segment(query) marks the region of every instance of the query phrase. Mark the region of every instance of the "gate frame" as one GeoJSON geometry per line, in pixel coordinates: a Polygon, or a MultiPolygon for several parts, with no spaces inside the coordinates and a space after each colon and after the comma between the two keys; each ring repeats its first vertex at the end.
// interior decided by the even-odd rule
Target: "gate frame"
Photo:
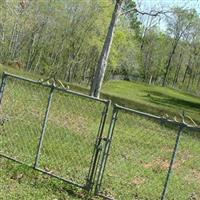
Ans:
{"type": "Polygon", "coordinates": [[[0,106],[1,108],[4,93],[6,86],[8,78],[11,77],[11,78],[27,82],[45,87],[50,88],[47,105],[45,110],[43,111],[45,112],[39,140],[37,150],[36,148],[35,161],[33,165],[31,165],[7,155],[0,153],[0,156],[5,158],[16,162],[20,164],[22,164],[42,173],[58,179],[63,181],[74,186],[85,190],[89,192],[92,192],[95,182],[95,178],[98,168],[98,163],[100,159],[101,148],[101,144],[103,139],[103,135],[105,124],[108,114],[109,109],[111,102],[110,100],[99,99],[99,98],[89,96],[81,93],[66,89],[67,88],[61,88],[56,86],[55,83],[51,84],[47,84],[40,81],[36,81],[31,79],[22,77],[20,76],[5,72],[3,72],[2,75],[2,79],[0,89],[0,106]],[[45,136],[48,119],[48,115],[51,108],[51,103],[53,95],[54,90],[62,92],[81,97],[85,98],[99,102],[104,103],[104,107],[100,119],[99,126],[96,137],[96,142],[94,139],[94,148],[91,159],[90,164],[88,168],[88,172],[86,180],[84,185],[76,183],[77,182],[72,181],[61,176],[59,176],[39,168],[39,164],[41,151],[43,143],[44,136],[45,136]]]}

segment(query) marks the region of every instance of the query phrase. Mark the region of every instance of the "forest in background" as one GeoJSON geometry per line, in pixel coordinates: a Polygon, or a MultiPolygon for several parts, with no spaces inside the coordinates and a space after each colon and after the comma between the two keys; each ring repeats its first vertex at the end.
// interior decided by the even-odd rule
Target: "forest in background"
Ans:
{"type": "MultiPolygon", "coordinates": [[[[114,7],[114,2],[110,0],[86,0],[82,1],[78,0],[48,0],[44,1],[36,0],[14,0],[10,1],[4,0],[0,2],[0,63],[18,68],[48,76],[52,74],[56,75],[56,78],[69,82],[73,82],[90,85],[92,81],[111,18],[114,7]]],[[[114,79],[136,80],[151,84],[173,87],[191,92],[197,92],[200,87],[200,17],[195,9],[186,9],[179,7],[175,7],[165,12],[152,16],[138,11],[129,12],[119,17],[106,73],[105,80],[114,79]],[[165,20],[166,26],[166,30],[160,30],[159,23],[160,19],[165,20]]],[[[122,12],[136,7],[135,1],[125,0],[122,7],[122,12]]]]}

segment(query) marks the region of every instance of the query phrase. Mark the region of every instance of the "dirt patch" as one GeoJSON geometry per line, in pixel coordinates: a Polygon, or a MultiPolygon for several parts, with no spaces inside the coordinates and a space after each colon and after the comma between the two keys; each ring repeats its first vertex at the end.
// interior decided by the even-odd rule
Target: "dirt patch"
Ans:
{"type": "MultiPolygon", "coordinates": [[[[166,159],[158,158],[148,163],[143,164],[144,168],[151,168],[155,169],[156,168],[160,168],[161,170],[165,170],[169,168],[170,162],[171,157],[168,159],[166,159]]],[[[187,161],[192,158],[193,158],[193,157],[189,151],[187,150],[185,151],[180,151],[178,152],[176,157],[177,157],[173,166],[173,169],[176,169],[180,167],[187,161]]],[[[169,148],[166,149],[164,150],[172,153],[174,151],[171,149],[167,149],[169,148]]]]}
{"type": "MultiPolygon", "coordinates": [[[[184,161],[192,158],[193,157],[190,152],[189,150],[185,150],[181,149],[179,150],[178,148],[177,157],[177,158],[183,160],[184,161]]],[[[174,149],[169,147],[166,147],[162,149],[162,152],[168,152],[172,154],[174,149]]]]}
{"type": "MultiPolygon", "coordinates": [[[[155,160],[148,163],[146,163],[144,164],[144,168],[148,169],[150,168],[155,169],[160,168],[162,170],[166,170],[168,169],[170,164],[170,160],[165,159],[165,160],[159,158],[155,160]]],[[[173,167],[175,169],[181,166],[182,162],[176,161],[173,167]]]]}
{"type": "Polygon", "coordinates": [[[199,197],[198,196],[194,191],[190,196],[188,200],[199,200],[199,197]]]}
{"type": "Polygon", "coordinates": [[[136,185],[141,185],[145,183],[146,181],[146,179],[142,177],[134,177],[132,181],[131,180],[131,184],[136,185]]]}
{"type": "Polygon", "coordinates": [[[199,184],[200,186],[200,171],[198,170],[193,169],[191,170],[190,170],[188,174],[185,176],[185,180],[189,183],[190,183],[194,182],[199,184]]]}
{"type": "Polygon", "coordinates": [[[193,158],[193,154],[192,156],[191,153],[187,150],[185,151],[180,151],[178,154],[178,158],[179,156],[182,161],[183,162],[184,162],[192,158],[193,158]]]}
{"type": "Polygon", "coordinates": [[[162,148],[161,150],[162,152],[166,152],[169,153],[167,152],[172,153],[173,151],[173,147],[166,146],[162,148]]]}

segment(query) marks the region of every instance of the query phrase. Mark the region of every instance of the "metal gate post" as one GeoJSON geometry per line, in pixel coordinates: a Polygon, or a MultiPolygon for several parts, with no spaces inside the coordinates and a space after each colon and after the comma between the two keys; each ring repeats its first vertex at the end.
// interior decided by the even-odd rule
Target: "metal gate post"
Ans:
{"type": "Polygon", "coordinates": [[[1,105],[3,97],[4,90],[7,82],[7,75],[3,72],[2,76],[2,80],[0,88],[0,105],[1,105]]]}
{"type": "Polygon", "coordinates": [[[167,190],[169,185],[169,181],[173,170],[173,166],[176,158],[178,147],[180,142],[180,138],[183,131],[183,130],[186,126],[184,125],[185,124],[181,125],[178,131],[175,144],[171,159],[168,171],[165,182],[163,191],[161,196],[161,200],[164,200],[166,198],[167,190]]]}
{"type": "Polygon", "coordinates": [[[55,85],[53,84],[52,84],[48,99],[47,107],[46,108],[45,115],[42,127],[41,135],[40,137],[38,146],[36,155],[35,159],[34,168],[37,168],[38,166],[39,161],[42,147],[43,143],[43,141],[46,130],[48,117],[51,105],[52,98],[55,85]]]}
{"type": "Polygon", "coordinates": [[[97,181],[95,188],[95,194],[98,195],[102,183],[103,177],[105,170],[108,158],[110,149],[111,147],[112,139],[114,134],[114,130],[116,123],[119,109],[118,109],[116,105],[114,105],[112,116],[112,120],[111,120],[108,132],[108,134],[107,138],[104,139],[105,143],[105,144],[102,156],[99,170],[98,174],[97,181]]]}
{"type": "Polygon", "coordinates": [[[102,146],[103,133],[106,121],[108,114],[109,108],[111,103],[110,99],[105,105],[104,109],[102,113],[101,121],[100,122],[97,136],[94,149],[93,154],[90,165],[90,167],[87,180],[86,186],[86,190],[91,191],[92,191],[96,174],[98,167],[99,160],[100,158],[100,153],[102,149],[101,144],[102,146]]]}

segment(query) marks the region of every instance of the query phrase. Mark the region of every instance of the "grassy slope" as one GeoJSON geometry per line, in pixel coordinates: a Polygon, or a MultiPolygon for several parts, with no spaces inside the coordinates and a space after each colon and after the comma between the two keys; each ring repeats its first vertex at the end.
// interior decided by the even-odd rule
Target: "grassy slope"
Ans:
{"type": "Polygon", "coordinates": [[[103,88],[103,92],[110,96],[114,101],[118,102],[123,105],[142,110],[143,111],[149,112],[157,114],[163,114],[168,113],[172,117],[176,116],[183,111],[183,110],[195,120],[200,122],[200,97],[199,97],[182,92],[174,90],[174,89],[160,87],[158,86],[151,86],[144,84],[135,83],[124,81],[111,81],[106,83],[103,88]]]}
{"type": "MultiPolygon", "coordinates": [[[[146,84],[129,82],[127,81],[110,81],[103,85],[102,94],[102,98],[111,99],[113,103],[116,103],[125,106],[140,110],[145,112],[149,112],[154,114],[163,115],[167,113],[171,118],[177,116],[184,111],[191,117],[192,117],[194,121],[200,124],[200,97],[183,92],[170,88],[165,88],[157,86],[150,86],[146,84]]],[[[8,71],[8,72],[16,74],[21,75],[35,79],[44,78],[38,75],[8,67],[0,65],[0,74],[4,71],[8,71]]],[[[83,93],[88,93],[88,88],[78,85],[74,84],[70,84],[70,88],[83,93]]]]}
{"type": "MultiPolygon", "coordinates": [[[[158,198],[160,194],[175,139],[175,133],[172,129],[168,129],[153,122],[137,116],[125,114],[119,116],[118,123],[114,137],[114,141],[103,185],[106,193],[123,200],[136,199],[150,199],[154,200],[158,198]]],[[[47,151],[42,158],[42,167],[47,166],[54,171],[61,173],[71,178],[83,180],[91,155],[88,156],[89,150],[88,145],[92,149],[94,136],[96,135],[97,123],[98,117],[95,112],[100,111],[95,105],[89,107],[93,110],[88,110],[87,106],[88,102],[79,100],[74,98],[70,98],[66,101],[63,97],[58,95],[55,99],[55,103],[50,116],[49,129],[47,129],[47,137],[45,141],[48,141],[47,151]],[[65,155],[64,152],[68,152],[71,157],[65,155]],[[73,107],[74,102],[76,102],[76,107],[73,107]],[[64,140],[67,134],[68,139],[64,140]]],[[[17,155],[30,162],[33,156],[35,145],[36,137],[35,133],[39,130],[38,126],[43,115],[40,108],[46,102],[42,100],[38,101],[38,97],[42,97],[44,92],[35,93],[34,90],[28,90],[24,84],[17,88],[15,83],[10,87],[13,91],[9,93],[16,96],[13,98],[6,98],[11,104],[6,103],[4,108],[13,116],[13,120],[7,124],[6,134],[0,135],[2,140],[0,140],[1,148],[6,150],[9,144],[14,144],[9,146],[9,154],[17,155]],[[13,102],[8,99],[17,99],[13,102]],[[27,129],[31,131],[27,135],[27,129]],[[10,109],[11,105],[14,109],[10,109]],[[23,144],[25,148],[21,148],[23,144]],[[27,148],[29,151],[27,155],[27,148]]],[[[0,163],[1,168],[0,173],[1,178],[0,183],[0,199],[28,199],[32,200],[39,199],[86,199],[81,191],[71,190],[69,185],[63,184],[59,181],[43,176],[38,173],[24,167],[2,159],[0,163]]],[[[196,195],[198,200],[200,196],[199,190],[200,164],[199,159],[200,151],[198,134],[186,134],[183,138],[177,160],[177,165],[172,183],[172,193],[169,199],[189,199],[190,195],[196,195]]],[[[147,100],[145,96],[149,91],[149,87],[139,84],[135,84],[136,87],[134,95],[127,91],[126,87],[131,87],[129,91],[131,91],[133,85],[128,82],[113,82],[107,83],[104,87],[104,92],[113,91],[111,97],[117,101],[125,99],[126,104],[140,106],[141,109],[149,104],[152,108],[158,105],[147,100]],[[124,92],[121,98],[113,97],[115,95],[120,96],[119,90],[124,92]],[[134,101],[129,100],[128,97],[134,99],[134,101]],[[117,85],[116,90],[112,88],[117,85]]],[[[176,98],[186,98],[186,100],[198,105],[198,98],[181,93],[175,93],[176,98]]],[[[150,92],[158,92],[166,93],[158,87],[154,87],[150,92]]],[[[173,95],[174,90],[166,89],[172,92],[167,95],[173,95]]],[[[30,74],[23,72],[24,75],[30,76],[30,74]]],[[[16,70],[10,69],[13,74],[16,70]]],[[[176,112],[180,108],[175,108],[176,112]]]]}

